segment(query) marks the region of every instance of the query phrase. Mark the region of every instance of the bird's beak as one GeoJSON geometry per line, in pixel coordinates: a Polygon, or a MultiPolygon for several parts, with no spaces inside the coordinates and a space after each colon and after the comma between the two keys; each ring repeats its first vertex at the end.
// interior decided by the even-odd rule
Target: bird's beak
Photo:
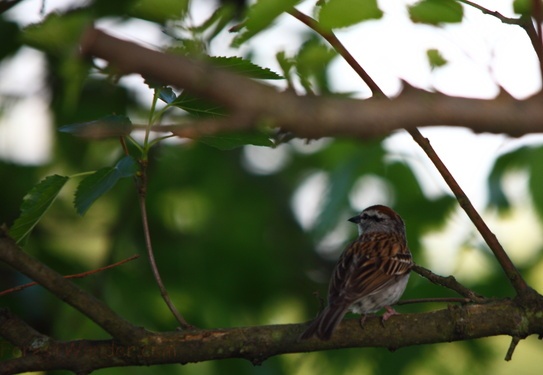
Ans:
{"type": "Polygon", "coordinates": [[[354,223],[357,224],[360,222],[360,215],[356,215],[358,216],[355,216],[347,220],[354,223]]]}

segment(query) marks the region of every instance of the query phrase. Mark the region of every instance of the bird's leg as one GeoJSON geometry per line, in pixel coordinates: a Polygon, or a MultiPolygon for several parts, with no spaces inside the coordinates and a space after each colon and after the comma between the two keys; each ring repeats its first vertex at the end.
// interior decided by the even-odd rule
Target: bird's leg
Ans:
{"type": "Polygon", "coordinates": [[[385,306],[386,311],[383,315],[381,321],[381,322],[384,327],[384,322],[388,320],[391,316],[395,315],[399,315],[399,313],[394,310],[391,306],[385,306]]]}
{"type": "Polygon", "coordinates": [[[364,324],[366,320],[367,316],[366,314],[361,314],[359,321],[359,326],[360,324],[361,329],[364,329],[364,324]]]}

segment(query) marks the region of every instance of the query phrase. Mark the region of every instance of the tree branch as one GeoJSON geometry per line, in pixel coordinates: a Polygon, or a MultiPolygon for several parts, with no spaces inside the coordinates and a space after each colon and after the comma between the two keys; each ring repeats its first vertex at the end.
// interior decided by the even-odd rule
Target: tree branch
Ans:
{"type": "MultiPolygon", "coordinates": [[[[375,98],[363,100],[322,97],[300,97],[289,91],[279,93],[275,88],[214,67],[207,63],[181,56],[158,52],[111,36],[99,30],[90,28],[82,40],[82,51],[85,55],[101,58],[107,61],[122,74],[138,73],[147,78],[189,90],[193,93],[221,104],[230,109],[233,114],[245,113],[244,119],[252,119],[237,126],[232,122],[223,131],[246,129],[264,123],[294,132],[299,137],[316,138],[328,136],[351,136],[366,138],[382,136],[399,129],[413,129],[418,126],[454,125],[468,127],[477,132],[505,133],[514,136],[543,131],[543,108],[540,95],[523,100],[517,100],[505,93],[491,100],[472,99],[448,96],[440,93],[432,93],[406,86],[401,95],[395,99],[375,98]]],[[[193,135],[203,134],[188,126],[183,131],[192,130],[193,135]]]]}
{"type": "Polygon", "coordinates": [[[0,233],[0,259],[46,288],[60,299],[78,310],[88,317],[116,339],[122,342],[128,343],[132,343],[146,335],[146,331],[131,324],[117,315],[105,304],[56,272],[29,255],[20,249],[11,238],[7,237],[5,233],[0,233]]]}
{"type": "MultiPolygon", "coordinates": [[[[52,341],[51,339],[35,330],[6,308],[0,308],[0,335],[9,342],[15,346],[21,348],[22,351],[35,350],[43,347],[52,341]]],[[[4,352],[3,348],[0,348],[0,353],[2,353],[2,357],[4,357],[4,352]]]]}
{"type": "Polygon", "coordinates": [[[0,369],[0,374],[12,374],[18,372],[41,370],[68,369],[80,374],[101,368],[121,366],[152,365],[174,363],[186,363],[231,358],[247,359],[254,364],[259,364],[269,357],[282,354],[342,348],[382,347],[394,350],[408,346],[473,339],[496,335],[510,335],[514,337],[525,337],[531,334],[543,333],[543,322],[538,315],[543,307],[541,298],[537,298],[528,306],[522,308],[511,300],[502,300],[482,305],[453,306],[437,311],[415,314],[404,314],[390,318],[383,327],[380,317],[368,317],[362,330],[358,318],[345,320],[340,325],[329,342],[316,339],[297,341],[306,324],[272,325],[266,326],[150,334],[145,341],[137,345],[123,345],[111,340],[94,341],[86,340],[63,342],[53,342],[48,346],[34,352],[27,352],[25,356],[4,361],[0,369]]]}
{"type": "Polygon", "coordinates": [[[482,303],[485,301],[484,297],[477,294],[468,288],[459,283],[453,276],[444,277],[437,275],[433,273],[429,270],[425,268],[418,265],[414,265],[413,271],[426,278],[433,283],[444,287],[452,290],[456,292],[470,301],[478,303],[482,303]]]}

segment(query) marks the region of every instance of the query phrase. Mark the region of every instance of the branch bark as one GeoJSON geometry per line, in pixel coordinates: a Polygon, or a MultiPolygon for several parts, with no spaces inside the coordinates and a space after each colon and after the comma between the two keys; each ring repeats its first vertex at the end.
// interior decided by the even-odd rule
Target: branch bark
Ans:
{"type": "Polygon", "coordinates": [[[5,233],[0,233],[0,260],[11,266],[18,271],[24,274],[46,288],[60,299],[78,310],[88,317],[117,340],[124,343],[132,343],[142,338],[146,335],[146,331],[141,328],[137,327],[120,317],[114,312],[104,303],[77,286],[72,282],[20,249],[11,238],[7,237],[5,233]]]}
{"type": "MultiPolygon", "coordinates": [[[[453,306],[433,312],[414,314],[404,314],[390,318],[383,327],[380,317],[371,317],[366,320],[364,328],[360,327],[358,318],[343,321],[329,342],[316,339],[298,341],[298,337],[305,328],[305,324],[272,325],[266,326],[162,333],[151,334],[138,344],[123,345],[113,340],[80,340],[64,342],[52,342],[38,350],[25,352],[25,356],[4,361],[0,369],[0,374],[11,374],[25,371],[66,369],[79,373],[87,373],[94,370],[109,367],[186,363],[231,358],[247,359],[254,364],[259,364],[269,357],[281,354],[343,348],[383,347],[394,350],[407,346],[473,339],[496,335],[510,335],[517,338],[524,338],[529,335],[543,333],[543,321],[539,317],[543,304],[543,300],[540,296],[524,301],[521,307],[515,300],[502,300],[484,304],[474,304],[462,306],[453,306]]],[[[2,320],[0,314],[0,334],[10,325],[8,320],[2,320]]]]}
{"type": "Polygon", "coordinates": [[[386,135],[395,130],[437,125],[460,126],[468,127],[477,132],[503,133],[516,136],[543,131],[543,110],[541,94],[521,101],[503,92],[496,98],[489,100],[455,97],[421,90],[406,85],[401,95],[394,99],[374,98],[364,100],[298,96],[291,92],[280,92],[275,88],[214,67],[204,62],[181,56],[158,52],[111,36],[97,29],[90,28],[84,35],[81,46],[82,53],[86,56],[101,58],[107,61],[121,74],[139,73],[146,78],[189,90],[193,93],[221,104],[230,109],[233,115],[242,116],[246,121],[236,122],[227,121],[208,124],[202,132],[197,126],[182,126],[173,129],[177,135],[195,137],[199,135],[252,128],[263,123],[279,127],[292,132],[299,137],[316,138],[331,136],[343,136],[370,138],[386,135]]]}

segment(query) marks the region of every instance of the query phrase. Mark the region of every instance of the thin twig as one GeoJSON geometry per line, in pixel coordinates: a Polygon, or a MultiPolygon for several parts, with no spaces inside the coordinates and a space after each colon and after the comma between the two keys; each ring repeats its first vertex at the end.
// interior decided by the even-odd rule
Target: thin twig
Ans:
{"type": "Polygon", "coordinates": [[[22,273],[36,281],[55,295],[60,299],[78,310],[93,321],[120,342],[131,344],[147,335],[146,331],[133,325],[119,316],[108,306],[102,301],[98,299],[75,284],[20,249],[15,242],[0,230],[0,260],[8,264],[18,271],[22,273]]]}
{"type": "Polygon", "coordinates": [[[459,283],[453,276],[444,277],[435,274],[429,270],[419,265],[413,265],[413,271],[417,273],[431,282],[437,285],[439,285],[452,290],[469,300],[474,302],[481,303],[485,301],[484,297],[479,295],[473,291],[459,283]]]}
{"type": "MultiPolygon", "coordinates": [[[[494,254],[518,294],[522,294],[528,291],[528,286],[507,255],[505,251],[495,236],[490,230],[459,185],[431,146],[429,141],[416,128],[407,130],[413,138],[425,152],[437,169],[456,197],[460,205],[474,224],[494,254]]],[[[319,26],[318,22],[296,10],[288,12],[311,28],[328,41],[332,46],[349,64],[360,76],[373,92],[384,96],[383,92],[369,76],[356,60],[351,56],[343,45],[332,32],[323,29],[319,26]]]]}
{"type": "Polygon", "coordinates": [[[156,282],[159,288],[162,297],[168,307],[176,319],[183,329],[190,329],[194,327],[186,321],[177,309],[171,300],[167,291],[164,285],[158,269],[154,255],[150,233],[146,205],[147,174],[147,161],[141,161],[141,173],[138,179],[138,189],[139,203],[142,219],[143,230],[144,234],[147,253],[152,271],[156,282]]]}
{"type": "Polygon", "coordinates": [[[472,302],[474,302],[468,298],[449,298],[445,297],[441,298],[437,297],[435,298],[424,298],[410,299],[402,300],[398,301],[395,305],[419,304],[422,303],[457,303],[464,304],[472,302]]]}
{"type": "Polygon", "coordinates": [[[542,16],[540,0],[532,0],[532,16],[536,23],[536,27],[535,28],[530,17],[524,16],[513,18],[507,17],[496,11],[493,11],[480,5],[468,0],[457,0],[460,2],[479,10],[484,14],[492,16],[500,20],[502,23],[519,26],[523,28],[527,34],[538,57],[541,77],[543,78],[543,46],[541,38],[542,32],[541,30],[542,16]]]}
{"type": "Polygon", "coordinates": [[[516,268],[495,235],[491,231],[457,182],[431,146],[429,140],[423,136],[417,128],[413,130],[408,130],[409,133],[431,160],[455,196],[457,200],[475,226],[495,256],[515,290],[520,295],[527,293],[529,289],[527,284],[520,273],[516,268]]]}
{"type": "Polygon", "coordinates": [[[516,336],[512,336],[512,340],[508,349],[508,350],[504,359],[509,362],[512,358],[514,351],[516,348],[521,339],[520,337],[516,336]]]}
{"type": "Polygon", "coordinates": [[[479,10],[484,14],[492,16],[500,20],[502,23],[524,27],[524,22],[522,18],[513,18],[507,17],[503,15],[497,11],[493,11],[478,4],[468,0],[457,0],[460,2],[479,10]]]}
{"type": "Polygon", "coordinates": [[[368,86],[374,95],[386,97],[385,93],[380,88],[377,84],[356,60],[339,40],[333,32],[322,29],[317,21],[294,8],[288,12],[290,14],[316,32],[329,42],[332,47],[336,50],[351,67],[362,79],[368,86]]]}
{"type": "MultiPolygon", "coordinates": [[[[116,267],[133,260],[139,258],[139,254],[137,254],[130,257],[115,263],[94,270],[88,271],[81,273],[69,275],[64,276],[65,279],[69,279],[82,278],[116,267]]],[[[9,294],[20,291],[27,288],[40,284],[36,282],[31,282],[21,285],[0,292],[0,297],[9,294]]]]}

